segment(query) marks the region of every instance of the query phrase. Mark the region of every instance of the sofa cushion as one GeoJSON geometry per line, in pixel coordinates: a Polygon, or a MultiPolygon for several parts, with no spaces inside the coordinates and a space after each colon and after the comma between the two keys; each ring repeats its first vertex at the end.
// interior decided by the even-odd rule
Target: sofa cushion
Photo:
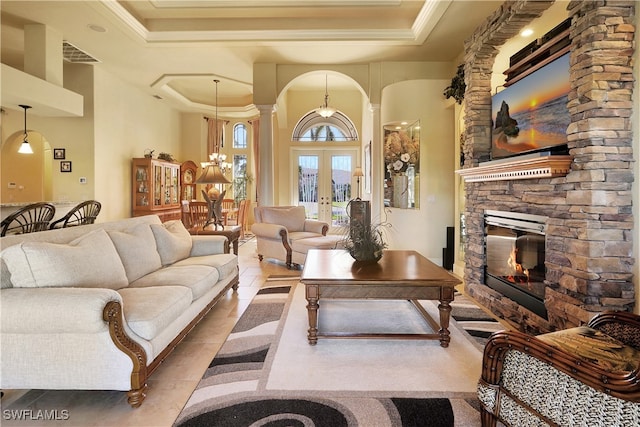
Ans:
{"type": "Polygon", "coordinates": [[[125,288],[118,291],[122,297],[123,303],[124,317],[128,325],[136,334],[145,339],[150,340],[154,338],[163,331],[189,307],[192,301],[192,295],[189,288],[181,286],[155,286],[157,287],[125,288]]]}
{"type": "Polygon", "coordinates": [[[203,265],[216,268],[219,274],[221,280],[234,275],[238,273],[238,257],[233,254],[214,254],[216,255],[193,256],[180,261],[174,264],[176,266],[182,266],[203,265]]]}
{"type": "Polygon", "coordinates": [[[161,259],[162,265],[169,265],[188,257],[190,255],[192,244],[191,236],[180,220],[173,220],[160,224],[151,224],[151,228],[155,237],[158,251],[161,259]]]}
{"type": "Polygon", "coordinates": [[[326,235],[328,236],[313,237],[294,240],[292,244],[292,251],[307,254],[309,249],[331,249],[342,248],[343,246],[344,237],[340,235],[326,235]]]}
{"type": "Polygon", "coordinates": [[[86,287],[119,289],[127,286],[128,282],[125,270],[113,243],[105,231],[100,229],[83,235],[67,244],[63,244],[43,242],[25,242],[11,246],[2,251],[2,257],[5,261],[10,272],[13,287],[86,287]]]}
{"type": "Polygon", "coordinates": [[[298,240],[312,238],[323,237],[322,234],[311,232],[297,231],[299,232],[296,232],[288,233],[289,240],[290,244],[298,240]]]}
{"type": "Polygon", "coordinates": [[[304,206],[293,206],[289,207],[278,207],[270,208],[268,207],[262,208],[262,221],[266,223],[277,224],[286,227],[289,232],[294,231],[300,231],[304,230],[305,214],[305,210],[304,206]]]}
{"type": "Polygon", "coordinates": [[[180,266],[172,265],[153,272],[131,283],[129,287],[175,286],[177,285],[191,288],[193,301],[198,299],[212,288],[219,281],[219,274],[217,269],[213,267],[202,265],[180,266]]]}
{"type": "Polygon", "coordinates": [[[161,268],[162,264],[156,245],[156,240],[149,224],[140,224],[128,230],[122,231],[111,230],[107,232],[114,244],[124,267],[129,282],[132,282],[145,275],[161,268]]]}

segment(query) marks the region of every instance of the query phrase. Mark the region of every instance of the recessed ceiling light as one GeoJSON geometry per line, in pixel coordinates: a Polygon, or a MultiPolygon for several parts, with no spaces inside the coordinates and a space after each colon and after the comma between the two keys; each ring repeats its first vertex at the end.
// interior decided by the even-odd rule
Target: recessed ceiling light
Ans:
{"type": "Polygon", "coordinates": [[[525,28],[527,29],[522,30],[520,34],[522,37],[526,37],[530,36],[535,32],[531,29],[529,28],[525,28]]]}
{"type": "Polygon", "coordinates": [[[96,24],[87,24],[88,28],[96,32],[98,32],[103,33],[107,31],[106,28],[96,24]]]}

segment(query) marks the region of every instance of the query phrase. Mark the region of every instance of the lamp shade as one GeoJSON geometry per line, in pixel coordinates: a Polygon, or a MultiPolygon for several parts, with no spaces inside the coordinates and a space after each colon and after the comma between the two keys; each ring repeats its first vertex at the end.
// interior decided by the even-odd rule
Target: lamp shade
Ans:
{"type": "Polygon", "coordinates": [[[227,184],[232,183],[224,175],[218,165],[209,163],[205,168],[201,176],[196,180],[196,184],[227,184]]]}
{"type": "Polygon", "coordinates": [[[364,176],[363,171],[361,167],[355,167],[355,168],[353,172],[353,176],[356,177],[360,177],[364,176]]]}

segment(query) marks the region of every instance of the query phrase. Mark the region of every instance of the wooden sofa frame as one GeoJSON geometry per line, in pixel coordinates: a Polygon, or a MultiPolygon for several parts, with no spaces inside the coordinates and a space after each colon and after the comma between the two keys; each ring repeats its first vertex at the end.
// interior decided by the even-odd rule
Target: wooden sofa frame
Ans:
{"type": "Polygon", "coordinates": [[[130,357],[133,363],[131,378],[132,389],[127,392],[128,402],[134,409],[141,405],[146,396],[147,380],[151,375],[186,336],[208,313],[215,304],[232,288],[237,291],[239,283],[239,275],[237,275],[171,342],[148,366],[145,350],[125,333],[122,305],[118,302],[114,301],[107,303],[103,311],[103,318],[108,324],[111,337],[118,348],[130,357]]]}

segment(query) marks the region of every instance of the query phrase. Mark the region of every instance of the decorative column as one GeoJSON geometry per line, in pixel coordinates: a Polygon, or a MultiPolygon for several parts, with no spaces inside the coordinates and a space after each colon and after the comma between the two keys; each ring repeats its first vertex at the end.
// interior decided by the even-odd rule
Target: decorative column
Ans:
{"type": "Polygon", "coordinates": [[[258,181],[257,196],[257,205],[264,206],[274,205],[274,193],[275,189],[274,182],[273,141],[273,115],[276,105],[255,105],[260,113],[260,122],[259,133],[260,137],[259,144],[259,158],[255,160],[259,163],[259,170],[260,176],[258,181]]]}

